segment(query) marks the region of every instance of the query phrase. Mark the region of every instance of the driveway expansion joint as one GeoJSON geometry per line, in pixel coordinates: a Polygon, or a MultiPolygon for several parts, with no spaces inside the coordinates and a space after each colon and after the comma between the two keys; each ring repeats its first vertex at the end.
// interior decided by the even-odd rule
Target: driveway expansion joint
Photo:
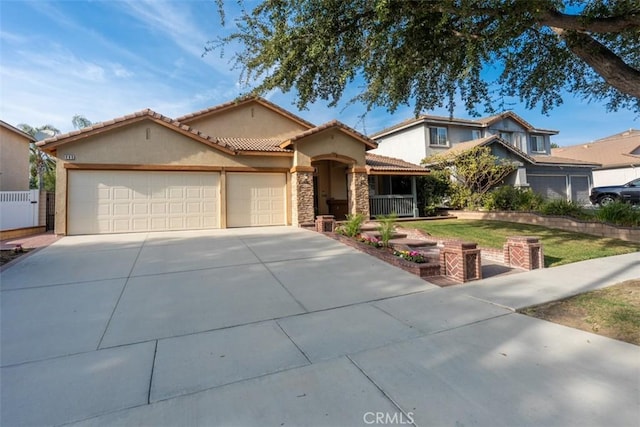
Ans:
{"type": "MultiPolygon", "coordinates": [[[[378,391],[394,406],[402,413],[406,420],[410,420],[414,417],[410,417],[402,408],[382,387],[371,378],[349,355],[344,356],[347,358],[378,391]]],[[[416,424],[413,422],[407,425],[412,425],[416,427],[416,424]]]]}
{"type": "Polygon", "coordinates": [[[126,279],[119,296],[114,306],[111,314],[103,332],[100,339],[98,343],[97,350],[100,349],[105,336],[108,330],[114,315],[125,291],[128,283],[131,277],[132,272],[133,272],[139,257],[145,245],[146,239],[148,238],[148,234],[147,234],[141,244],[134,260],[129,271],[129,273],[126,279]]]}

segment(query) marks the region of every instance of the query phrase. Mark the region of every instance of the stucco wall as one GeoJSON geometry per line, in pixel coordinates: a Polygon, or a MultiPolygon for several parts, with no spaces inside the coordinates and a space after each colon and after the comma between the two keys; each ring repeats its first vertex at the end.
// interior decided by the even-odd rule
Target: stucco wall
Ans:
{"type": "Polygon", "coordinates": [[[378,143],[378,148],[371,150],[372,153],[402,159],[411,163],[419,164],[426,155],[427,138],[424,126],[420,125],[399,132],[395,134],[376,139],[378,143]]]}
{"type": "Polygon", "coordinates": [[[227,154],[149,120],[133,124],[123,128],[114,130],[103,135],[97,135],[85,140],[69,143],[59,148],[57,154],[58,159],[64,159],[65,155],[75,155],[74,163],[137,164],[215,166],[285,167],[291,167],[291,157],[275,157],[235,156],[227,154]],[[149,129],[149,139],[147,139],[147,129],[149,129]]]}
{"type": "Polygon", "coordinates": [[[29,141],[25,138],[3,127],[0,127],[0,191],[24,191],[29,190],[29,141]]]}
{"type": "Polygon", "coordinates": [[[346,156],[356,161],[355,166],[365,166],[365,150],[363,144],[338,130],[329,130],[306,138],[296,142],[296,151],[294,157],[294,166],[311,166],[311,159],[315,157],[335,154],[339,156],[346,156]]]}
{"type": "Polygon", "coordinates": [[[225,111],[193,120],[185,120],[184,123],[210,136],[217,137],[235,137],[287,139],[308,129],[308,128],[289,119],[276,112],[257,103],[250,103],[225,111]]]}

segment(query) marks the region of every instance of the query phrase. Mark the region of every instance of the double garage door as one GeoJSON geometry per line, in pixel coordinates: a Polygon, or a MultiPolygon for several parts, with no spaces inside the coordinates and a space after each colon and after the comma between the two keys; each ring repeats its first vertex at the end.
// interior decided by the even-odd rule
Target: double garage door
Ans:
{"type": "Polygon", "coordinates": [[[284,225],[286,221],[286,174],[274,173],[227,173],[226,178],[226,212],[221,212],[220,174],[216,172],[160,172],[138,171],[69,171],[68,180],[67,234],[91,234],[219,228],[221,215],[226,214],[227,226],[234,227],[269,225],[284,225]]]}

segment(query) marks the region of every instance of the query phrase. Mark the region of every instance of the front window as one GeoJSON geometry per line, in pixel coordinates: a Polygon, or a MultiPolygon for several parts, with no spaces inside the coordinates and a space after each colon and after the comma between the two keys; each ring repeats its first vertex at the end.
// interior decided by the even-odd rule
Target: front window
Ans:
{"type": "Polygon", "coordinates": [[[437,128],[430,128],[430,145],[444,146],[448,146],[447,128],[435,127],[437,128]]]}
{"type": "Polygon", "coordinates": [[[472,130],[472,139],[474,140],[479,139],[483,136],[481,136],[481,131],[479,130],[472,130]]]}
{"type": "Polygon", "coordinates": [[[510,144],[512,143],[512,133],[508,132],[500,132],[500,138],[504,140],[506,142],[510,144]]]}
{"type": "Polygon", "coordinates": [[[545,152],[544,141],[543,137],[541,136],[531,136],[531,147],[533,152],[545,152]]]}

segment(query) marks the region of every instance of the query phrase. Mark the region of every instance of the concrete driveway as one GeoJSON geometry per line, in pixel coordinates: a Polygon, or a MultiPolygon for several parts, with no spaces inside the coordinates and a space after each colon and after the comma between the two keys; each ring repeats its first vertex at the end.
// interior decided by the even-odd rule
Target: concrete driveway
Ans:
{"type": "MultiPolygon", "coordinates": [[[[77,422],[88,425],[354,425],[380,424],[459,425],[630,425],[638,419],[639,384],[638,347],[515,314],[511,307],[490,300],[502,297],[505,280],[516,286],[519,276],[444,290],[316,233],[289,227],[67,237],[1,272],[1,425],[59,425],[77,422]]],[[[617,257],[618,264],[600,272],[609,281],[640,274],[637,257],[617,257]]]]}

